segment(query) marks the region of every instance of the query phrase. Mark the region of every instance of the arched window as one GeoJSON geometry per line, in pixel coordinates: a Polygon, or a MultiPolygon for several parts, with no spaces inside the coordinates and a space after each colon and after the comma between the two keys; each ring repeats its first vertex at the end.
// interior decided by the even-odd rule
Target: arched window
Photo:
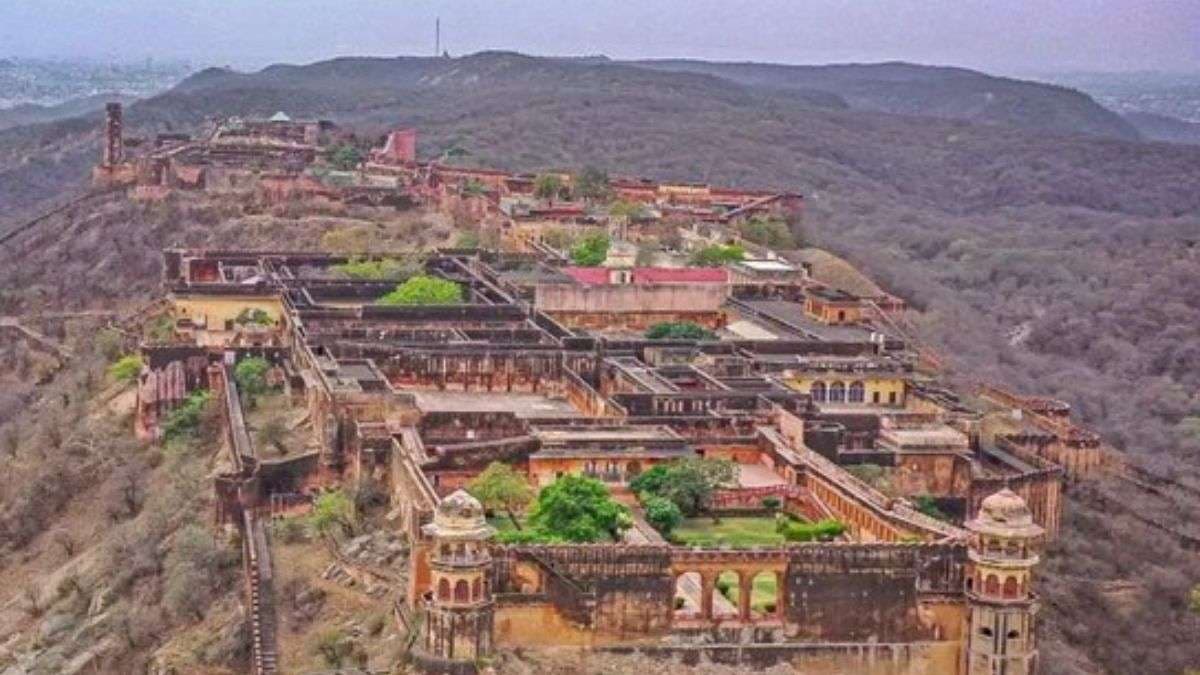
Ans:
{"type": "Polygon", "coordinates": [[[995,595],[999,593],[1000,587],[999,581],[997,576],[993,574],[987,577],[985,583],[985,592],[989,595],[995,595]]]}
{"type": "Polygon", "coordinates": [[[846,394],[845,383],[837,381],[830,385],[828,393],[828,401],[836,403],[845,402],[846,398],[846,394]]]}
{"type": "Polygon", "coordinates": [[[450,584],[448,580],[443,578],[439,581],[438,588],[438,598],[441,600],[447,600],[450,596],[450,584]]]}
{"type": "Polygon", "coordinates": [[[861,403],[865,401],[865,388],[863,382],[859,381],[856,381],[851,383],[848,389],[848,400],[852,403],[861,403]]]}
{"type": "Polygon", "coordinates": [[[1017,579],[1011,576],[1006,578],[1003,587],[1003,596],[1006,598],[1016,598],[1018,595],[1018,589],[1019,585],[1017,579]]]}
{"type": "Polygon", "coordinates": [[[823,381],[813,382],[810,388],[810,397],[815,402],[822,402],[826,401],[827,392],[826,385],[823,381]]]}
{"type": "Polygon", "coordinates": [[[457,602],[468,602],[470,599],[470,592],[469,583],[465,580],[460,580],[455,584],[454,591],[454,600],[457,602]]]}
{"type": "Polygon", "coordinates": [[[471,596],[473,601],[477,601],[482,599],[482,581],[478,578],[473,581],[472,587],[472,592],[471,596]]]}

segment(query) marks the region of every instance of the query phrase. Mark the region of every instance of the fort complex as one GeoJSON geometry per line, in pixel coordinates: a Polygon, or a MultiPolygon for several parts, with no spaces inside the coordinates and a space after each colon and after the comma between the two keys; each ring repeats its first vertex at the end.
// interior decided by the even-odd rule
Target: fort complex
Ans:
{"type": "MultiPolygon", "coordinates": [[[[410,542],[406,585],[395,589],[395,619],[412,638],[414,664],[430,673],[469,673],[502,649],[566,647],[748,664],[794,663],[807,672],[1025,674],[1037,671],[1036,597],[1031,588],[1041,546],[1060,531],[1063,484],[1101,470],[1111,459],[1097,437],[1071,424],[1065,403],[1018,396],[994,387],[955,392],[939,375],[936,358],[905,331],[904,302],[885,293],[860,294],[815,278],[809,264],[747,239],[738,224],[751,219],[796,219],[803,205],[800,195],[613,178],[609,197],[637,208],[600,210],[594,200],[548,196],[544,178],[417,161],[415,131],[396,131],[351,169],[333,170],[326,164],[333,125],[287,119],[226,121],[204,139],[161,137],[135,156],[122,143],[120,108],[110,107],[98,184],[128,188],[137,198],[160,199],[173,190],[238,191],[272,200],[323,199],[450,211],[495,234],[489,246],[426,251],[419,274],[455,285],[457,302],[379,303],[405,279],[399,274],[347,275],[352,264],[403,258],[409,251],[361,251],[352,255],[292,251],[166,250],[163,267],[171,340],[143,344],[135,431],[147,440],[162,436],[164,418],[196,389],[209,389],[220,403],[228,463],[215,482],[218,522],[242,528],[257,672],[274,672],[270,544],[261,522],[282,510],[305,507],[321,490],[367,477],[387,487],[395,526],[410,542]],[[538,490],[572,475],[594,478],[630,511],[632,524],[611,540],[588,543],[501,543],[495,519],[465,489],[495,462],[507,464],[538,490]],[[710,498],[713,515],[731,521],[837,522],[816,540],[749,545],[663,535],[648,523],[630,482],[649,471],[685,460],[726,461],[737,470],[710,498]],[[281,455],[252,440],[234,371],[246,357],[265,359],[308,439],[305,450],[281,455]],[[678,251],[737,245],[741,255],[712,265],[669,250],[650,262],[623,255],[623,247],[666,228],[678,235],[678,251]],[[549,234],[563,230],[578,238],[600,232],[612,242],[602,261],[583,265],[549,234]],[[659,326],[689,326],[692,334],[655,336],[659,326]]],[[[566,194],[574,177],[549,173],[566,194]]],[[[704,533],[714,517],[688,524],[704,533]]]]}

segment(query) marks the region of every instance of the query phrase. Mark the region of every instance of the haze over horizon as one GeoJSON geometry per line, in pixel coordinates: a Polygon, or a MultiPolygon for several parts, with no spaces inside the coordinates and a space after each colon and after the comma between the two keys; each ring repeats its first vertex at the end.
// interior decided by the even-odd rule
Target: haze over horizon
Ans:
{"type": "Polygon", "coordinates": [[[1025,2],[1016,7],[974,0],[878,0],[873,2],[760,0],[749,7],[711,0],[663,0],[635,5],[606,0],[564,10],[563,4],[540,0],[492,2],[413,2],[400,5],[362,0],[225,0],[182,0],[169,6],[150,0],[124,0],[119,5],[78,0],[16,0],[0,7],[0,56],[118,61],[182,59],[199,66],[226,65],[249,70],[280,62],[304,63],[342,56],[389,56],[434,54],[434,20],[441,17],[442,47],[454,56],[492,49],[552,56],[604,55],[618,59],[677,57],[725,61],[756,61],[799,64],[899,61],[968,67],[1001,74],[1078,71],[1200,71],[1200,3],[1189,0],[1136,1],[1063,0],[1046,7],[1025,2]]]}

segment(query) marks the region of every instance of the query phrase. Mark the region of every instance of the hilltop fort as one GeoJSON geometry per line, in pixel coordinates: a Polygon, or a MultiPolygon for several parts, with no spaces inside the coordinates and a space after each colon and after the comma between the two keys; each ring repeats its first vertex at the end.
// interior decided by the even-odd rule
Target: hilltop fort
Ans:
{"type": "Polygon", "coordinates": [[[219,421],[221,466],[212,482],[215,526],[240,532],[254,673],[282,672],[279,638],[271,523],[314,513],[325,496],[367,481],[384,489],[390,531],[406,544],[406,554],[384,565],[361,564],[339,551],[342,567],[384,589],[412,667],[431,673],[477,673],[502,651],[564,648],[751,666],[790,663],[808,672],[1026,674],[1038,671],[1037,598],[1032,586],[1043,546],[1061,533],[1064,485],[1122,467],[1098,436],[1073,424],[1067,404],[983,384],[956,389],[942,377],[940,357],[909,330],[906,303],[855,272],[850,282],[831,274],[793,239],[805,205],[799,192],[750,190],[563,171],[523,174],[460,165],[450,154],[421,161],[415,129],[396,129],[371,147],[328,122],[287,117],[215,121],[200,137],[172,134],[133,143],[123,135],[121,107],[106,109],[102,159],[93,172],[94,187],[152,203],[182,192],[221,195],[269,204],[339,203],[440,213],[471,233],[471,240],[427,250],[258,250],[174,248],[163,251],[163,297],[135,319],[161,325],[156,338],[131,344],[140,364],[131,434],[153,443],[169,437],[181,411],[206,400],[219,421]],[[581,484],[597,487],[619,515],[610,528],[556,531],[538,521],[544,495],[581,484]],[[478,486],[502,466],[537,496],[506,515],[478,486]],[[689,505],[645,477],[698,468],[719,476],[689,505]],[[291,445],[264,441],[257,390],[272,390],[291,445]],[[681,516],[669,522],[658,514],[665,502],[681,516]]]}

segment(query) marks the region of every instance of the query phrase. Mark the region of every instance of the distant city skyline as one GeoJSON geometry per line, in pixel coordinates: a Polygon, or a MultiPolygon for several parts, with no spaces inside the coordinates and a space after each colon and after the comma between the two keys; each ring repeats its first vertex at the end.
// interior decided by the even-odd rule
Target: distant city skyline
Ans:
{"type": "Polygon", "coordinates": [[[441,18],[443,47],[455,56],[494,48],[544,56],[604,55],[617,59],[669,57],[804,64],[893,61],[968,67],[1001,74],[1048,72],[1200,71],[1200,3],[1193,0],[1058,0],[1048,3],[965,0],[758,0],[751,4],[696,0],[664,0],[636,3],[599,0],[582,5],[544,0],[469,2],[342,0],[181,0],[167,5],[158,0],[10,0],[0,6],[0,56],[124,62],[185,60],[198,67],[228,65],[245,71],[276,63],[304,63],[342,56],[433,55],[435,19],[441,18]]]}

